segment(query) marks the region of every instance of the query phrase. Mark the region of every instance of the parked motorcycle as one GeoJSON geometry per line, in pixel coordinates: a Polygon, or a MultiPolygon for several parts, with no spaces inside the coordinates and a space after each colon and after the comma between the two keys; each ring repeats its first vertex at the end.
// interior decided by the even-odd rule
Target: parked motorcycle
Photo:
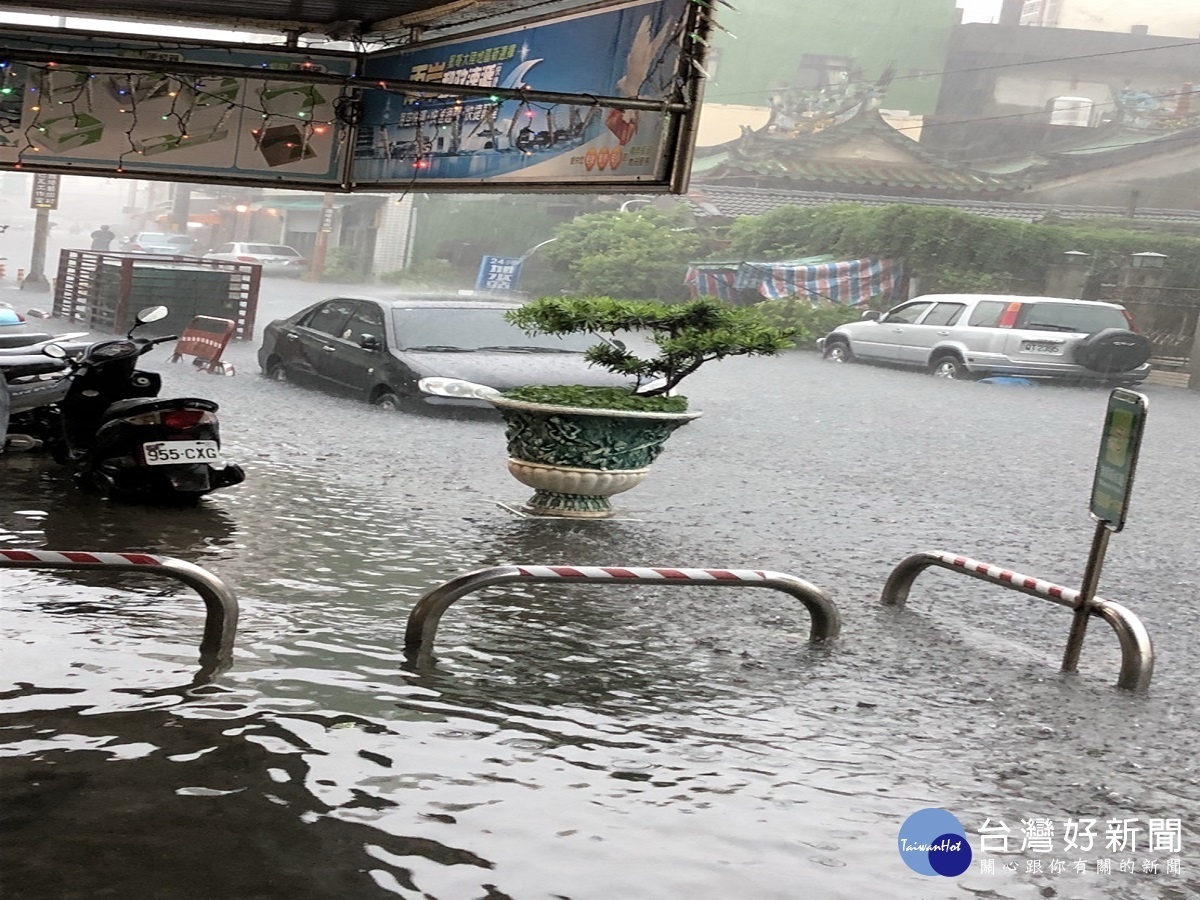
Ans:
{"type": "Polygon", "coordinates": [[[8,410],[7,429],[0,420],[0,449],[37,449],[58,431],[56,404],[65,398],[69,385],[70,366],[67,360],[46,355],[44,349],[52,343],[60,344],[68,357],[78,357],[90,344],[77,342],[86,332],[59,335],[32,333],[0,336],[0,410],[8,410]]]}
{"type": "Polygon", "coordinates": [[[142,309],[125,339],[107,340],[91,344],[73,359],[62,345],[48,344],[42,353],[66,362],[69,370],[66,395],[56,403],[52,414],[57,417],[57,432],[46,442],[57,461],[72,465],[81,484],[114,498],[162,504],[190,503],[214,490],[239,484],[245,479],[243,469],[221,457],[216,402],[198,398],[158,398],[162,380],[158,374],[135,369],[138,358],[159,344],[176,340],[177,335],[155,338],[133,337],[137,328],[163,318],[169,313],[164,306],[142,309]]]}

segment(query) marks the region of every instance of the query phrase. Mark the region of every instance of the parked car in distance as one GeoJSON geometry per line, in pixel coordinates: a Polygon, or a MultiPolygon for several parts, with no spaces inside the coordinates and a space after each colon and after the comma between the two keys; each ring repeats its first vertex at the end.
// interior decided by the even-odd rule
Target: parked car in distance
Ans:
{"type": "Polygon", "coordinates": [[[256,263],[262,266],[262,275],[272,276],[299,277],[308,271],[308,262],[299,251],[289,246],[260,243],[234,242],[220,245],[204,255],[204,259],[221,260],[246,263],[256,263]]]}
{"type": "Polygon", "coordinates": [[[127,243],[121,242],[119,246],[127,252],[179,255],[194,255],[190,252],[196,243],[196,239],[186,235],[173,233],[141,232],[132,236],[127,243]]]}
{"type": "Polygon", "coordinates": [[[12,334],[22,334],[26,332],[26,318],[6,303],[0,303],[0,336],[12,334]]]}
{"type": "Polygon", "coordinates": [[[939,378],[974,379],[992,376],[1012,376],[1110,384],[1135,384],[1149,375],[1150,340],[1136,332],[1128,312],[1118,304],[1058,298],[1005,295],[940,294],[916,297],[883,313],[867,312],[861,320],[834,328],[820,343],[825,359],[837,362],[863,361],[922,369],[939,378]]]}
{"type": "Polygon", "coordinates": [[[519,304],[442,295],[389,297],[341,296],[320,301],[287,318],[273,321],[265,329],[257,360],[266,377],[296,383],[363,400],[382,408],[416,410],[481,407],[491,409],[485,400],[463,394],[462,383],[502,390],[531,383],[627,386],[632,382],[591,366],[584,359],[584,351],[605,339],[598,335],[530,336],[503,317],[519,304]]]}

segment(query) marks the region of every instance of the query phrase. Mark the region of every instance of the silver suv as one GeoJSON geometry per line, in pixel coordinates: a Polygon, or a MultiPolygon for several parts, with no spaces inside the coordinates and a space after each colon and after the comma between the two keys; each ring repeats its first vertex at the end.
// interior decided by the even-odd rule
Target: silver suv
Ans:
{"type": "Polygon", "coordinates": [[[840,326],[820,341],[825,359],[838,362],[875,362],[924,369],[938,378],[971,379],[1000,375],[1130,384],[1142,381],[1149,372],[1150,341],[1135,331],[1127,310],[1116,304],[1056,298],[999,295],[941,294],[920,296],[881,314],[867,311],[862,320],[840,326]]]}

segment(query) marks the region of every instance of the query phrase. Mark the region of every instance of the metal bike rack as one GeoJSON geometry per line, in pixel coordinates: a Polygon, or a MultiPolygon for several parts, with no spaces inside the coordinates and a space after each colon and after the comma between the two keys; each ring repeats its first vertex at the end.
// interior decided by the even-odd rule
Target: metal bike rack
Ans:
{"type": "Polygon", "coordinates": [[[66,551],[0,550],[0,568],[27,569],[55,569],[135,571],[172,578],[186,584],[200,594],[207,611],[203,635],[200,645],[202,670],[211,676],[231,665],[239,610],[238,602],[232,590],[217,576],[194,564],[173,558],[146,554],[66,551]]]}
{"type": "Polygon", "coordinates": [[[765,587],[787,593],[801,601],[811,615],[810,641],[818,642],[838,637],[841,625],[840,616],[834,602],[815,586],[795,576],[776,572],[735,569],[590,567],[586,566],[520,566],[510,565],[477,570],[460,575],[426,592],[419,600],[409,615],[405,639],[406,651],[431,653],[441,616],[454,602],[467,594],[485,587],[515,581],[530,583],[704,585],[743,587],[765,587]]]}
{"type": "MultiPolygon", "coordinates": [[[[1078,591],[959,555],[942,552],[921,552],[908,557],[895,567],[883,589],[881,599],[884,605],[904,606],[915,578],[928,567],[940,567],[1074,609],[1078,606],[1081,595],[1078,591]]],[[[1150,637],[1144,625],[1136,615],[1120,604],[1094,596],[1087,606],[1090,614],[1106,621],[1116,633],[1120,645],[1122,660],[1117,686],[1130,691],[1143,691],[1148,688],[1153,674],[1154,653],[1150,637]]]]}

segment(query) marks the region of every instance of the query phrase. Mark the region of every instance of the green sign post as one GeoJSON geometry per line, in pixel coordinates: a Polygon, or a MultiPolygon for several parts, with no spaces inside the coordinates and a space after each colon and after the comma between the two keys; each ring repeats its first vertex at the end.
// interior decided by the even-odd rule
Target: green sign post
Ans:
{"type": "Polygon", "coordinates": [[[1115,389],[1110,396],[1094,478],[1091,502],[1091,514],[1110,531],[1119,533],[1124,527],[1148,405],[1145,395],[1123,389],[1115,389]]]}
{"type": "Polygon", "coordinates": [[[1096,529],[1063,660],[1062,672],[1076,671],[1093,599],[1097,589],[1110,535],[1123,529],[1135,474],[1148,406],[1148,398],[1140,393],[1119,388],[1110,393],[1093,482],[1090,511],[1096,523],[1096,529]]]}

